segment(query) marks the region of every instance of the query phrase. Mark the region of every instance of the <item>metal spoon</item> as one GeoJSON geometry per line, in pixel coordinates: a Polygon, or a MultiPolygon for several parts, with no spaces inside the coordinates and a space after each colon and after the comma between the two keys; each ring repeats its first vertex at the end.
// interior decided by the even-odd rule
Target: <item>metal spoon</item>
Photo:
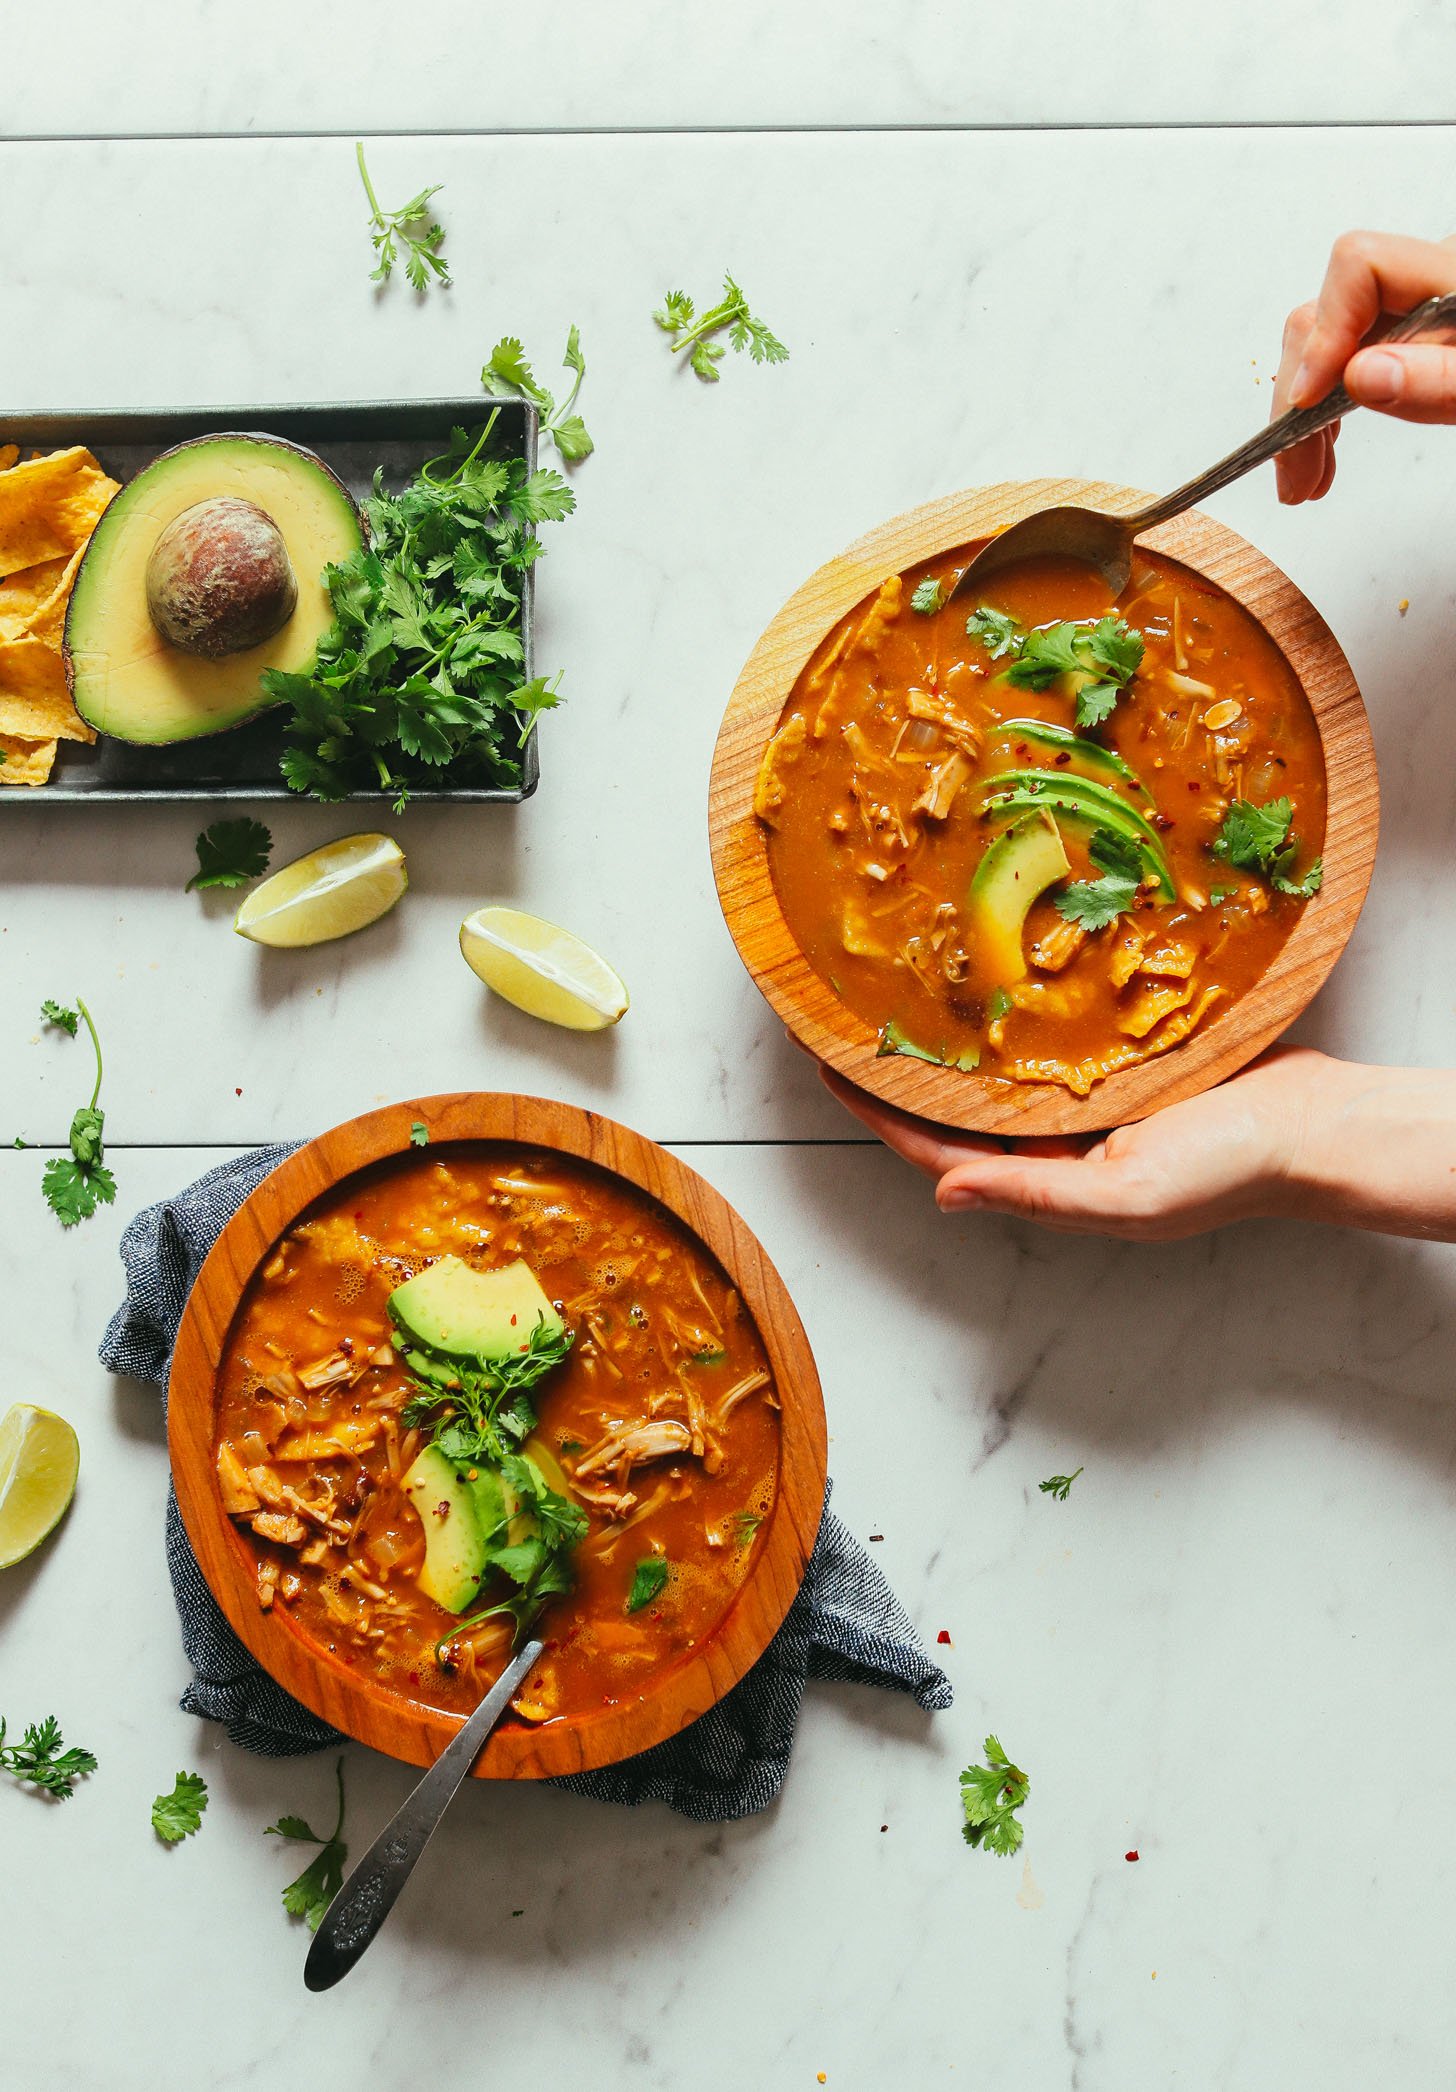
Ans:
{"type": "Polygon", "coordinates": [[[304,1970],[305,1985],[312,1993],[326,1990],[341,1980],[359,1960],[379,1930],[444,1813],[518,1689],[541,1655],[544,1644],[532,1640],[522,1648],[354,1869],[334,1899],[310,1947],[304,1970]]]}
{"type": "MultiPolygon", "coordinates": [[[[1014,562],[1050,555],[1080,559],[1100,570],[1114,599],[1128,586],[1134,541],[1144,532],[1175,517],[1259,465],[1333,423],[1357,407],[1342,385],[1312,407],[1288,411],[1196,478],[1128,516],[1114,516],[1078,506],[1055,506],[1025,517],[988,542],[963,571],[947,601],[982,591],[992,574],[1014,562]]],[[[1370,334],[1365,346],[1456,328],[1455,294],[1430,299],[1387,327],[1370,334]]]]}

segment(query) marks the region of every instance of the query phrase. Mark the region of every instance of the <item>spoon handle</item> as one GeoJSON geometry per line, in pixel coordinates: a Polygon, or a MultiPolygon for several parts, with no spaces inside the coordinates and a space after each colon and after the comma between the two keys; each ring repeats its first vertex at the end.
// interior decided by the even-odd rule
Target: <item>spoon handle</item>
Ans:
{"type": "MultiPolygon", "coordinates": [[[[1132,537],[1180,514],[1260,464],[1327,427],[1358,406],[1341,384],[1316,405],[1284,413],[1252,438],[1183,486],[1123,520],[1132,537]]],[[[1403,340],[1456,327],[1456,298],[1455,294],[1430,299],[1367,340],[1366,345],[1403,340]]]]}
{"type": "Polygon", "coordinates": [[[315,1993],[330,1988],[348,1973],[375,1937],[449,1804],[514,1695],[542,1653],[541,1641],[527,1643],[459,1730],[349,1876],[330,1906],[310,1948],[303,1971],[306,1987],[315,1993]]]}

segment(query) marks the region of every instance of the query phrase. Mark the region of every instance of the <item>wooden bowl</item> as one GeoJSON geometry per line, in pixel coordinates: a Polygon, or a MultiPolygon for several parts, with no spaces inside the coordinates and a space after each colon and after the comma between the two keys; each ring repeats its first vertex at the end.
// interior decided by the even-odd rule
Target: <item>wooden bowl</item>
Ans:
{"type": "Polygon", "coordinates": [[[1068,501],[1114,513],[1131,512],[1151,498],[1133,489],[1089,481],[1046,479],[1002,484],[949,495],[884,523],[813,574],[768,625],[742,671],[724,716],[713,761],[709,803],[710,842],[720,903],[741,959],[774,1010],[797,1041],[856,1085],[915,1115],[951,1126],[1015,1136],[1081,1133],[1130,1122],[1212,1086],[1254,1058],[1294,1021],[1322,985],[1354,928],[1369,884],[1378,831],[1378,788],[1373,747],[1361,696],[1343,652],[1314,607],[1272,562],[1230,529],[1195,511],[1146,534],[1149,549],[1182,563],[1242,604],[1280,649],[1303,687],[1318,726],[1328,783],[1323,885],[1256,986],[1167,1055],[1110,1075],[1083,1100],[1053,1086],[1033,1087],[877,1053],[878,1033],[844,1004],[806,961],[785,919],[770,874],[764,830],[751,809],[759,763],[801,673],[832,627],[890,577],[936,555],[987,537],[1034,510],[1068,501]]]}
{"type": "Polygon", "coordinates": [[[175,1348],[169,1384],[168,1443],[180,1511],[203,1575],[236,1634],[274,1679],[321,1718],[362,1743],[414,1764],[430,1764],[457,1730],[460,1718],[421,1705],[404,1692],[362,1676],[297,1629],[282,1605],[264,1613],[256,1602],[253,1553],[222,1509],[214,1468],[215,1378],[236,1314],[252,1279],[280,1237],[315,1200],[361,1169],[387,1158],[417,1156],[411,1125],[423,1120],[433,1144],[512,1141],[577,1157],[613,1172],[658,1201],[706,1246],[736,1285],[758,1328],[782,1404],[778,1492],[758,1558],[717,1628],[639,1701],[545,1724],[497,1729],[474,1770],[479,1778],[540,1778],[596,1768],[636,1754],[678,1733],[718,1702],[764,1652],[799,1590],[820,1523],[826,1488],[826,1421],[820,1385],[808,1340],[781,1279],[746,1224],[706,1181],[653,1143],[608,1119],[558,1103],[513,1095],[468,1093],[400,1103],[353,1120],[311,1141],[266,1178],[223,1229],[192,1288],[175,1348]]]}

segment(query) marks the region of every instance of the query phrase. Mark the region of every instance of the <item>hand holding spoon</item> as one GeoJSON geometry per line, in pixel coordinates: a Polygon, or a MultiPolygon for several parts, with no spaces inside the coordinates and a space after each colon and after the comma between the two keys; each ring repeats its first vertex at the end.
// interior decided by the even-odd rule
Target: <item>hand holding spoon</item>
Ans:
{"type": "Polygon", "coordinates": [[[542,1653],[541,1641],[530,1641],[521,1649],[351,1873],[333,1901],[310,1947],[303,1974],[307,1989],[317,1992],[331,1987],[347,1974],[374,1939],[448,1806],[510,1702],[542,1653]]]}
{"type": "MultiPolygon", "coordinates": [[[[993,573],[1013,563],[1049,555],[1081,559],[1101,572],[1114,599],[1128,585],[1134,541],[1146,531],[1178,515],[1267,460],[1341,419],[1358,406],[1341,384],[1313,407],[1289,410],[1210,468],[1164,497],[1125,517],[1071,505],[1052,507],[1026,516],[989,541],[965,568],[947,600],[982,592],[993,573]]],[[[1400,341],[1456,329],[1456,293],[1429,299],[1367,340],[1400,341]]]]}

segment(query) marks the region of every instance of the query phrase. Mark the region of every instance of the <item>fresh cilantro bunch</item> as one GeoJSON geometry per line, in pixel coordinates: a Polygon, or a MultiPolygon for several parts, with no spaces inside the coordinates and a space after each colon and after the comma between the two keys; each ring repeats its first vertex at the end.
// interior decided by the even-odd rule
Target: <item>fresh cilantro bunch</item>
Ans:
{"type": "Polygon", "coordinates": [[[0,1769],[20,1781],[33,1785],[56,1800],[71,1798],[76,1780],[95,1771],[98,1761],[90,1752],[80,1748],[63,1749],[64,1740],[55,1717],[48,1717],[40,1723],[27,1726],[20,1744],[6,1744],[6,1721],[0,1717],[0,1769]]]}
{"type": "Polygon", "coordinates": [[[197,1832],[209,1799],[206,1782],[199,1774],[178,1771],[172,1793],[157,1796],[152,1803],[151,1826],[164,1842],[173,1844],[197,1832]]]}
{"type": "Polygon", "coordinates": [[[1285,795],[1258,806],[1243,799],[1235,800],[1225,815],[1211,848],[1213,856],[1238,868],[1264,876],[1277,891],[1302,899],[1311,898],[1322,885],[1322,859],[1316,858],[1298,880],[1292,874],[1300,846],[1292,832],[1293,804],[1285,795]]]}
{"type": "Polygon", "coordinates": [[[1142,852],[1136,843],[1111,829],[1098,827],[1089,842],[1089,855],[1102,874],[1098,879],[1072,882],[1054,896],[1054,904],[1064,919],[1077,924],[1090,933],[1106,928],[1119,915],[1134,908],[1141,882],[1146,875],[1142,852]]]}
{"type": "Polygon", "coordinates": [[[529,1391],[542,1377],[565,1359],[574,1341],[574,1333],[566,1328],[550,1329],[543,1318],[531,1332],[526,1351],[499,1361],[451,1360],[447,1373],[440,1381],[416,1371],[417,1392],[404,1407],[401,1417],[407,1426],[432,1425],[435,1444],[452,1464],[495,1463],[521,1443],[535,1427],[537,1419],[529,1391]]]}
{"type": "Polygon", "coordinates": [[[345,1806],[342,1756],[336,1762],[338,1808],[335,1826],[328,1838],[320,1838],[300,1816],[284,1815],[276,1824],[268,1826],[264,1834],[317,1845],[321,1849],[302,1873],[282,1890],[282,1901],[289,1914],[304,1918],[311,1932],[316,1932],[342,1883],[348,1848],[342,1838],[345,1806]]]}
{"type": "Polygon", "coordinates": [[[399,243],[405,247],[405,274],[413,289],[424,292],[432,280],[448,287],[451,281],[448,263],[438,252],[446,234],[427,206],[443,185],[428,186],[396,211],[386,211],[380,206],[367,168],[362,142],[356,142],[356,158],[359,172],[370,206],[370,237],[378,261],[370,280],[382,283],[388,279],[398,258],[399,243]]]}
{"type": "Polygon", "coordinates": [[[987,1764],[968,1767],[960,1775],[961,1796],[965,1818],[963,1833],[967,1843],[1006,1857],[1015,1853],[1023,1841],[1024,1829],[1016,1814],[1026,1800],[1029,1789],[1029,1777],[1008,1758],[995,1735],[986,1737],[983,1747],[987,1764]]]}
{"type": "Polygon", "coordinates": [[[574,373],[573,389],[559,406],[549,391],[535,381],[520,340],[504,336],[493,349],[480,377],[487,394],[525,399],[538,409],[540,433],[553,443],[564,463],[575,464],[591,454],[595,446],[581,416],[573,411],[587,369],[576,324],[571,325],[562,367],[574,373]]]}
{"type": "Polygon", "coordinates": [[[496,414],[474,435],[456,428],[448,453],[430,461],[401,494],[387,493],[378,474],[366,507],[371,543],[325,571],[335,618],[310,675],[265,670],[263,686],[289,710],[281,768],[290,788],[332,802],[358,790],[385,790],[401,809],[413,790],[441,784],[512,786],[521,780],[521,753],[538,713],[557,704],[556,690],[541,677],[522,682],[521,602],[526,576],[541,550],[535,526],[570,515],[576,498],[560,475],[547,467],[530,473],[522,459],[488,456],[496,414]]]}
{"type": "Polygon", "coordinates": [[[672,353],[689,352],[690,367],[704,382],[717,382],[720,376],[717,366],[726,352],[723,343],[714,338],[726,331],[729,345],[738,353],[746,349],[754,363],[778,363],[788,360],[789,350],[750,309],[744,294],[732,277],[725,273],[722,300],[698,316],[693,299],[683,291],[669,291],[653,317],[659,327],[673,336],[672,353]]]}
{"type": "Polygon", "coordinates": [[[75,1037],[83,1020],[91,1037],[96,1063],[95,1083],[89,1104],[78,1108],[73,1116],[69,1136],[70,1156],[53,1158],[45,1167],[41,1186],[44,1197],[65,1228],[93,1215],[99,1205],[114,1202],[116,1186],[114,1176],[104,1165],[104,1112],[97,1106],[103,1075],[102,1051],[94,1022],[84,1001],[79,998],[74,1011],[48,998],[42,1005],[42,1018],[75,1037]]]}
{"type": "Polygon", "coordinates": [[[1014,686],[1042,692],[1062,676],[1070,677],[1075,696],[1075,721],[1079,728],[1097,727],[1107,719],[1142,661],[1145,645],[1143,634],[1112,613],[1091,624],[1065,621],[1049,628],[1025,631],[1006,615],[982,605],[967,622],[967,633],[985,644],[993,659],[1009,656],[1006,678],[1014,686]]]}
{"type": "Polygon", "coordinates": [[[199,834],[195,841],[199,869],[188,882],[185,891],[215,888],[236,888],[267,871],[273,841],[268,827],[254,819],[242,818],[218,821],[199,834]]]}

